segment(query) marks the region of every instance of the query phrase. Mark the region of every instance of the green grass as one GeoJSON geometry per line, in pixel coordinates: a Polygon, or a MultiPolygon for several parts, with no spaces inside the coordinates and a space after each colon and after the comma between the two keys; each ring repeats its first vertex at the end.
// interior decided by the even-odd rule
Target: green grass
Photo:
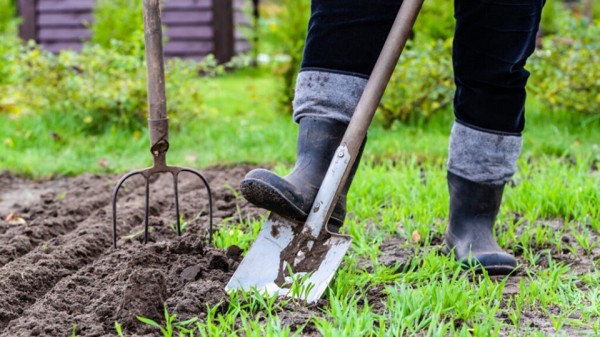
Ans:
{"type": "MultiPolygon", "coordinates": [[[[517,174],[507,188],[496,231],[500,244],[518,254],[524,265],[520,274],[511,278],[474,277],[436,248],[442,237],[448,212],[445,165],[452,116],[450,112],[437,116],[427,125],[396,126],[388,131],[375,122],[370,131],[365,159],[358,172],[349,197],[350,216],[343,228],[355,241],[325,295],[326,305],[308,309],[311,315],[297,331],[282,322],[282,313],[306,308],[292,300],[280,300],[254,293],[232,293],[227,306],[209,308],[208,317],[186,324],[185,331],[172,324],[173,335],[184,331],[186,336],[293,336],[313,328],[325,336],[505,336],[581,335],[600,336],[600,241],[600,126],[597,120],[586,120],[569,113],[546,114],[536,102],[528,102],[528,126],[524,134],[524,149],[517,174]],[[397,238],[401,248],[416,252],[407,269],[397,273],[396,267],[379,264],[386,241],[397,238]],[[381,298],[371,299],[373,293],[382,292],[381,298]],[[413,241],[413,233],[418,233],[419,240],[413,241]]],[[[294,161],[296,128],[289,117],[276,112],[276,82],[263,70],[244,70],[202,83],[205,94],[204,112],[172,131],[169,162],[192,166],[244,162],[275,163],[277,172],[285,172],[294,161]]],[[[21,116],[18,120],[0,115],[0,128],[4,144],[0,153],[0,166],[30,176],[72,175],[88,172],[118,172],[149,165],[147,137],[117,130],[108,130],[103,134],[92,137],[68,131],[68,117],[60,123],[47,117],[21,116]]],[[[233,243],[247,249],[261,226],[261,221],[247,220],[240,223],[225,223],[215,236],[215,245],[225,248],[233,243]]]]}
{"type": "MultiPolygon", "coordinates": [[[[205,94],[201,112],[171,130],[170,137],[171,145],[168,155],[169,163],[199,167],[217,164],[246,162],[257,163],[292,163],[294,159],[296,127],[290,116],[277,112],[277,83],[266,69],[247,69],[206,81],[198,80],[198,88],[205,94]]],[[[0,167],[8,168],[13,172],[34,177],[57,175],[75,175],[87,172],[101,173],[125,171],[151,164],[151,159],[146,129],[131,132],[108,127],[105,132],[98,135],[88,135],[73,131],[78,129],[74,121],[66,114],[23,116],[0,115],[0,131],[2,146],[0,153],[0,167]]],[[[525,143],[523,160],[542,160],[545,156],[570,162],[578,160],[591,161],[600,160],[600,133],[598,120],[586,120],[570,114],[545,114],[535,102],[528,103],[528,126],[524,134],[525,143]]],[[[436,116],[428,125],[397,126],[386,130],[377,122],[370,128],[366,157],[371,162],[416,160],[441,163],[446,159],[448,138],[453,117],[451,111],[436,116]]]]}
{"type": "MultiPolygon", "coordinates": [[[[198,80],[198,85],[204,93],[205,102],[201,113],[171,129],[170,137],[171,147],[167,157],[170,163],[185,166],[203,167],[212,164],[242,162],[273,162],[284,156],[290,162],[292,154],[284,151],[293,147],[295,142],[290,135],[297,131],[285,116],[273,113],[275,104],[275,83],[262,70],[248,70],[209,81],[198,80]],[[277,148],[266,144],[281,144],[277,148]]],[[[10,168],[14,172],[35,177],[55,175],[76,175],[85,172],[120,172],[150,165],[151,158],[146,130],[128,131],[109,128],[102,134],[92,136],[75,132],[77,125],[64,114],[50,116],[26,115],[16,118],[5,115],[0,116],[0,132],[4,148],[0,154],[0,167],[10,168]]]]}

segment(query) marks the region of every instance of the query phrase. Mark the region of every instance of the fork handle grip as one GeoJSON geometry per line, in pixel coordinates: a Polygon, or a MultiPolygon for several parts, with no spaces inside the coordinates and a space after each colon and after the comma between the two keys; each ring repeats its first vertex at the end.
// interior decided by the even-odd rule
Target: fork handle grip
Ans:
{"type": "MultiPolygon", "coordinates": [[[[143,12],[147,74],[148,106],[149,116],[149,120],[166,119],[167,117],[163,51],[162,25],[160,14],[160,0],[143,0],[143,12]]],[[[165,129],[165,137],[158,138],[168,138],[168,129],[165,129]]]]}

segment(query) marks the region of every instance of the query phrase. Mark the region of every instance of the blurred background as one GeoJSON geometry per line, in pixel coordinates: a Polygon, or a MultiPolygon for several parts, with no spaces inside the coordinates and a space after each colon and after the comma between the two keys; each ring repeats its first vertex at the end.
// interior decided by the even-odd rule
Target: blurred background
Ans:
{"type": "MultiPolygon", "coordinates": [[[[0,0],[0,168],[31,176],[71,175],[83,172],[113,172],[126,170],[134,162],[148,162],[146,130],[146,92],[141,1],[120,0],[0,0]]],[[[200,166],[236,162],[293,162],[296,130],[290,119],[295,77],[300,64],[310,9],[310,0],[170,0],[164,2],[163,16],[166,44],[168,109],[174,134],[171,155],[189,164],[200,166]],[[236,136],[235,147],[229,140],[236,136]]],[[[527,65],[532,74],[529,84],[528,116],[538,128],[530,129],[531,145],[525,148],[533,154],[559,155],[584,153],[599,159],[598,134],[586,130],[600,121],[600,2],[589,0],[547,0],[536,52],[527,65]],[[569,129],[565,131],[538,127],[547,123],[569,129]],[[571,146],[582,143],[590,146],[571,146]]],[[[450,56],[454,22],[452,0],[427,0],[415,28],[415,32],[382,100],[372,134],[369,156],[375,161],[411,156],[439,160],[445,156],[447,136],[452,117],[453,80],[450,56]],[[401,129],[410,142],[398,142],[393,133],[401,129]],[[427,137],[418,136],[427,129],[427,137]]]]}

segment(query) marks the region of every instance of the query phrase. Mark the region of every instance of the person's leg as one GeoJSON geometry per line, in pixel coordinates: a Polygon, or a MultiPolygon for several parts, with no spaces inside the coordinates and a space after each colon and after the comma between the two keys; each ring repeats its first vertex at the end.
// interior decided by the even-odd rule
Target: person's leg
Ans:
{"type": "Polygon", "coordinates": [[[501,202],[504,185],[515,172],[517,159],[521,149],[521,133],[524,127],[525,87],[529,74],[524,68],[527,58],[533,53],[544,0],[455,0],[456,31],[454,40],[453,59],[457,90],[454,103],[456,120],[452,130],[449,149],[448,172],[448,183],[450,194],[450,218],[445,237],[447,245],[454,250],[456,258],[467,264],[472,264],[496,274],[510,273],[517,265],[516,259],[501,249],[492,235],[493,227],[501,202]]]}
{"type": "MultiPolygon", "coordinates": [[[[312,0],[311,15],[301,70],[297,78],[294,102],[294,119],[299,125],[299,130],[296,165],[291,173],[281,178],[268,170],[260,169],[249,172],[241,184],[240,189],[245,198],[256,205],[284,216],[299,220],[305,220],[335,151],[338,147],[397,13],[402,0],[312,0]]],[[[350,176],[330,219],[330,230],[337,230],[343,223],[345,216],[345,196],[352,180],[350,176]]],[[[353,169],[358,165],[358,158],[353,169]]]]}

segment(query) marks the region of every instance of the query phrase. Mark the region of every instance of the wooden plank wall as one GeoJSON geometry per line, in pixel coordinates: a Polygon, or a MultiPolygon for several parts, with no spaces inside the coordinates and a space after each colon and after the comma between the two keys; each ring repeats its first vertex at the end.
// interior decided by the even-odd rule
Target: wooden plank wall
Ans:
{"type": "MultiPolygon", "coordinates": [[[[246,25],[250,22],[242,13],[246,0],[167,0],[164,5],[162,17],[168,39],[165,49],[165,56],[198,59],[205,57],[208,53],[213,53],[220,62],[226,62],[237,53],[249,50],[249,43],[243,39],[243,34],[234,28],[238,25],[246,25]]],[[[90,38],[91,32],[85,27],[93,20],[92,11],[97,0],[19,0],[19,8],[23,21],[21,28],[21,36],[25,39],[34,39],[48,50],[55,52],[64,49],[81,50],[82,42],[90,38]]]]}

